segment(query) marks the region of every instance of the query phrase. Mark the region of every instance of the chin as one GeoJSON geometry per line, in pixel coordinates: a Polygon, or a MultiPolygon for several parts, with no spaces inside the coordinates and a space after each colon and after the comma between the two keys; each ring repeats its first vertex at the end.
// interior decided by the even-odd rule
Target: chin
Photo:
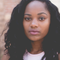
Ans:
{"type": "Polygon", "coordinates": [[[35,37],[37,38],[28,38],[32,41],[38,41],[42,39],[35,37]]]}

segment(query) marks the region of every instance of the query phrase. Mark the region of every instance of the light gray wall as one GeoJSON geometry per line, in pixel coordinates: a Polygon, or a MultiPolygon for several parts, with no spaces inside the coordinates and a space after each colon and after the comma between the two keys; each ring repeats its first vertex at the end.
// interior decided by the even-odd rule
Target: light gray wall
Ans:
{"type": "Polygon", "coordinates": [[[58,7],[59,13],[60,11],[60,0],[49,0],[58,7]]]}

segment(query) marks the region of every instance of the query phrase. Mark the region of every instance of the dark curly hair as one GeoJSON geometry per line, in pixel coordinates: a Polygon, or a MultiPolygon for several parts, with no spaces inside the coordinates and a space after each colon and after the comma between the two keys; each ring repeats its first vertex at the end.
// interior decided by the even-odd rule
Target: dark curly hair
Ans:
{"type": "MultiPolygon", "coordinates": [[[[22,0],[13,10],[10,21],[8,26],[9,28],[5,36],[5,44],[6,42],[5,48],[7,49],[10,56],[10,59],[8,60],[23,60],[23,56],[25,52],[26,48],[28,50],[30,50],[31,46],[30,41],[26,36],[24,33],[23,22],[22,24],[23,21],[25,9],[28,3],[32,2],[30,1],[35,1],[33,0],[22,0]]],[[[48,0],[39,0],[37,1],[45,2],[46,3],[46,7],[50,13],[51,17],[50,20],[51,18],[50,22],[51,20],[49,31],[47,35],[44,39],[43,44],[43,49],[45,53],[45,54],[42,58],[42,60],[45,58],[47,59],[45,60],[58,60],[58,53],[60,53],[59,49],[60,50],[59,46],[60,47],[59,43],[60,37],[60,15],[58,11],[58,8],[48,0]]]]}

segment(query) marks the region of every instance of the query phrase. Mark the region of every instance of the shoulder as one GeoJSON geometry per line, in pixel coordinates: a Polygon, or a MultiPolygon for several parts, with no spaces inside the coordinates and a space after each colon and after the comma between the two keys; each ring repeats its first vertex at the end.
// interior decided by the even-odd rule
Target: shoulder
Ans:
{"type": "Polygon", "coordinates": [[[2,60],[9,60],[10,57],[8,53],[8,49],[7,51],[6,49],[3,55],[2,60]]]}

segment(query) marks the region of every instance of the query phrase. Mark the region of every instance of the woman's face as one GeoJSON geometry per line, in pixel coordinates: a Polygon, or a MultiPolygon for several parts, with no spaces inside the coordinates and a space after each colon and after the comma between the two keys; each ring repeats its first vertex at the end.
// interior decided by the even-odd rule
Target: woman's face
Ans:
{"type": "Polygon", "coordinates": [[[49,30],[50,22],[50,14],[46,7],[46,4],[42,2],[38,1],[33,1],[31,2],[27,5],[25,10],[23,22],[23,26],[24,28],[25,34],[27,37],[28,38],[32,41],[36,41],[44,39],[44,38],[47,34],[49,30]]]}

